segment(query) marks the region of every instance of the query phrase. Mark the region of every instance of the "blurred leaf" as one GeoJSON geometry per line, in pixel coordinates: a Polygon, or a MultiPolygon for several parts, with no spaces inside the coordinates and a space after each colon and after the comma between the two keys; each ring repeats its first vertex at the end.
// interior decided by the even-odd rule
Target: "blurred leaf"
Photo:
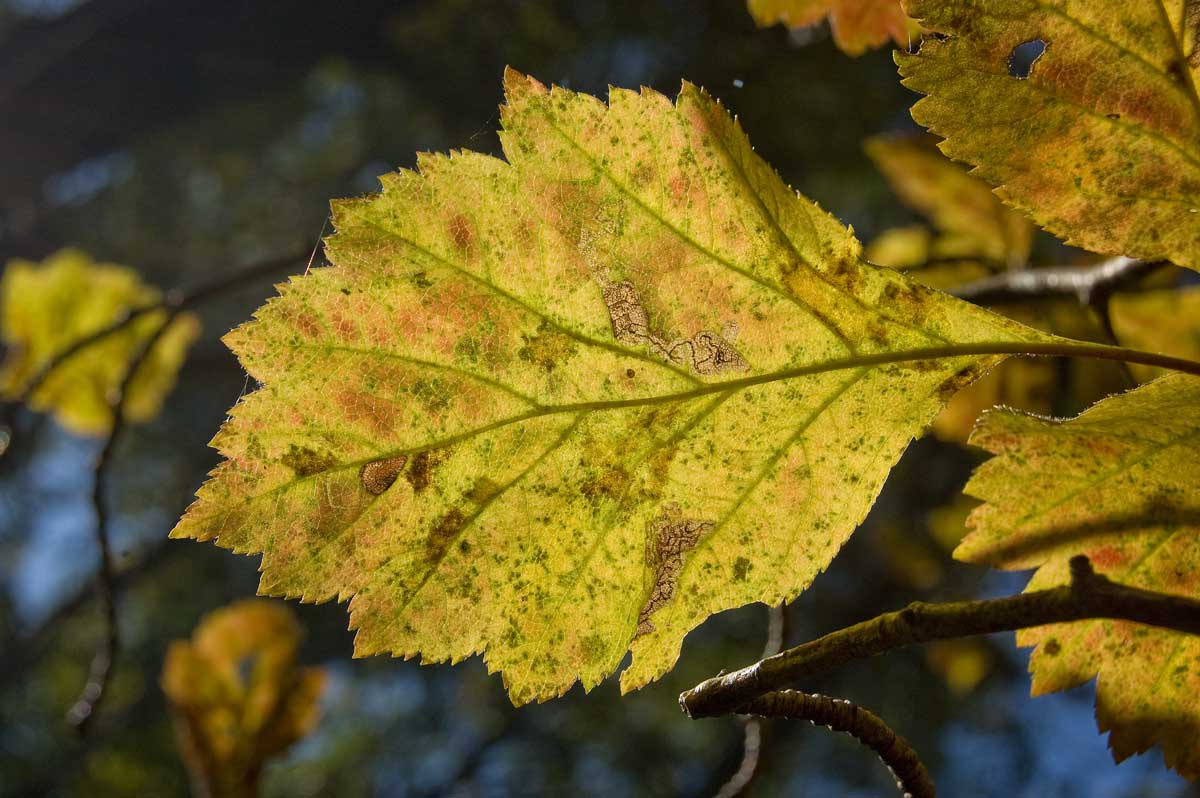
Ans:
{"type": "Polygon", "coordinates": [[[748,9],[758,25],[764,27],[780,23],[792,29],[808,27],[820,23],[828,16],[835,44],[846,54],[856,56],[883,45],[890,39],[899,46],[907,49],[920,33],[920,28],[906,16],[899,0],[747,0],[748,9]]]}
{"type": "Polygon", "coordinates": [[[932,234],[924,225],[911,225],[904,227],[891,228],[884,231],[870,242],[866,249],[865,255],[866,259],[877,265],[900,270],[911,270],[923,265],[931,258],[932,234]]]}
{"type": "MultiPolygon", "coordinates": [[[[1191,286],[1179,289],[1115,295],[1111,300],[1110,310],[1114,332],[1122,345],[1200,361],[1200,287],[1191,286]]],[[[1139,381],[1145,381],[1162,374],[1162,370],[1131,363],[1130,369],[1139,381]]]]}
{"type": "Polygon", "coordinates": [[[509,162],[471,152],[420,156],[419,171],[386,175],[382,196],[335,203],[336,234],[326,248],[335,265],[296,279],[227,340],[262,388],[236,405],[214,445],[226,456],[172,535],[216,542],[239,552],[264,552],[261,591],[317,601],[349,598],[358,655],[388,652],[438,663],[484,652],[516,703],[562,695],[578,678],[590,689],[633,653],[622,687],[637,689],[674,666],[684,635],[715,612],[757,601],[773,604],[795,597],[825,567],[868,510],[895,460],[954,391],[1000,357],[964,357],[880,366],[862,363],[857,356],[959,342],[1040,340],[1038,333],[861,261],[859,244],[841,224],[789,188],[756,156],[735,120],[701,90],[685,84],[676,104],[652,91],[611,90],[610,104],[509,73],[502,139],[509,162]]]}
{"type": "Polygon", "coordinates": [[[943,678],[951,691],[959,696],[965,696],[974,690],[992,670],[994,664],[991,649],[986,642],[978,639],[934,641],[925,647],[926,662],[929,668],[943,678]]]}
{"type": "MultiPolygon", "coordinates": [[[[143,284],[136,273],[127,267],[97,263],[81,251],[63,250],[39,264],[21,260],[10,261],[0,284],[3,332],[7,353],[0,377],[0,391],[8,400],[18,397],[29,380],[50,360],[73,343],[109,325],[132,309],[159,301],[159,290],[143,284]]],[[[108,398],[124,378],[130,359],[164,320],[163,311],[146,314],[121,330],[75,354],[52,372],[30,398],[30,405],[38,411],[50,411],[65,427],[80,434],[103,435],[113,423],[108,398]]],[[[200,327],[193,314],[180,314],[143,361],[131,384],[125,403],[125,417],[132,421],[146,421],[157,414],[200,327]]]]}
{"type": "Polygon", "coordinates": [[[941,154],[929,136],[892,136],[875,136],[865,143],[866,150],[898,196],[907,204],[930,219],[943,236],[929,248],[934,257],[981,258],[1013,267],[1024,266],[1029,254],[1034,228],[1024,216],[1006,207],[986,183],[968,174],[964,169],[941,154]]]}
{"type": "Polygon", "coordinates": [[[301,631],[291,611],[283,604],[250,598],[210,613],[199,624],[191,641],[176,641],[168,648],[161,681],[174,715],[177,743],[193,781],[195,795],[216,798],[241,798],[255,795],[260,771],[268,758],[284,751],[315,728],[325,676],[320,668],[298,668],[296,657],[301,631]]]}
{"type": "Polygon", "coordinates": [[[943,38],[927,37],[918,54],[896,54],[905,86],[928,96],[913,105],[912,118],[945,139],[940,148],[950,157],[976,165],[974,173],[997,187],[997,193],[1051,232],[1084,249],[1146,259],[1165,259],[1196,269],[1200,264],[1200,96],[1197,92],[1197,16],[1193,2],[1164,3],[1160,0],[1095,0],[1085,3],[1048,2],[1037,4],[1021,0],[906,0],[907,11],[943,38]]]}
{"type": "MultiPolygon", "coordinates": [[[[1076,554],[1087,554],[1099,572],[1124,584],[1200,598],[1200,492],[1200,378],[1175,373],[1099,403],[1071,421],[1056,421],[1001,410],[987,413],[970,441],[998,455],[978,469],[965,491],[986,502],[968,519],[971,531],[954,554],[961,559],[1011,569],[1039,568],[1026,589],[1035,590],[1069,582],[1068,560],[1076,554]]],[[[1098,676],[1097,715],[1100,731],[1111,731],[1110,746],[1117,761],[1160,743],[1168,765],[1192,780],[1200,777],[1200,667],[1200,637],[1118,621],[1093,620],[1020,631],[1017,645],[1038,647],[1030,659],[1034,694],[1071,688],[1098,676]]]]}

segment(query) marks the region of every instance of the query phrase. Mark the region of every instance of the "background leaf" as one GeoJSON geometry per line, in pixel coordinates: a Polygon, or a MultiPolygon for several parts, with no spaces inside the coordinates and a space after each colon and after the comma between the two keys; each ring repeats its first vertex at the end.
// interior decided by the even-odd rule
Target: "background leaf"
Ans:
{"type": "Polygon", "coordinates": [[[828,17],[834,40],[839,49],[850,56],[859,56],[868,50],[883,46],[890,38],[898,46],[907,48],[919,34],[919,27],[906,16],[899,0],[747,0],[748,9],[758,25],[763,27],[781,23],[794,30],[818,24],[828,17]]]}
{"type": "Polygon", "coordinates": [[[925,26],[949,38],[925,40],[919,53],[896,55],[905,86],[929,96],[913,105],[913,118],[945,139],[940,148],[951,157],[975,164],[975,173],[998,187],[998,193],[1049,231],[1085,249],[1147,259],[1163,259],[1200,269],[1200,96],[1197,92],[1196,14],[1187,12],[1193,4],[1155,0],[1096,0],[1084,4],[1058,0],[1037,4],[1021,0],[907,0],[905,8],[925,26]],[[1044,49],[1027,69],[1026,61],[1044,49]]]}
{"type": "MultiPolygon", "coordinates": [[[[62,250],[40,265],[19,259],[9,262],[0,285],[3,316],[3,337],[7,350],[0,378],[0,391],[9,400],[18,397],[27,383],[49,360],[75,342],[117,321],[131,309],[159,301],[160,291],[142,283],[136,272],[124,266],[96,263],[87,255],[75,250],[62,250]]],[[[80,434],[103,435],[112,425],[108,396],[123,380],[130,359],[164,320],[164,311],[145,314],[118,332],[72,356],[43,382],[30,398],[32,408],[50,412],[67,428],[80,434]]],[[[192,341],[199,335],[199,322],[193,314],[179,314],[142,363],[129,388],[124,406],[127,420],[144,421],[156,416],[192,341]]]]}
{"type": "Polygon", "coordinates": [[[167,651],[161,682],[174,716],[177,742],[194,784],[194,794],[219,798],[244,798],[255,795],[259,775],[268,758],[284,751],[315,728],[325,676],[322,669],[298,667],[296,659],[301,630],[289,608],[276,602],[253,599],[240,601],[208,614],[198,625],[191,641],[175,641],[167,651]]]}
{"type": "MultiPolygon", "coordinates": [[[[1130,392],[1104,400],[1074,419],[1063,422],[999,410],[987,413],[970,441],[998,455],[978,469],[965,491],[986,502],[967,521],[972,530],[954,554],[957,558],[1012,569],[1038,568],[1027,589],[1034,590],[1069,582],[1068,561],[1074,554],[1087,554],[1099,572],[1120,583],[1200,598],[1200,507],[1196,487],[1200,472],[1200,378],[1171,374],[1130,392]]],[[[1161,744],[1167,764],[1191,780],[1200,776],[1200,642],[1197,637],[1118,621],[1096,620],[1025,630],[1017,634],[1017,645],[1037,647],[1030,659],[1034,695],[1074,687],[1097,676],[1097,715],[1100,731],[1111,731],[1110,746],[1117,761],[1161,744]]]]}

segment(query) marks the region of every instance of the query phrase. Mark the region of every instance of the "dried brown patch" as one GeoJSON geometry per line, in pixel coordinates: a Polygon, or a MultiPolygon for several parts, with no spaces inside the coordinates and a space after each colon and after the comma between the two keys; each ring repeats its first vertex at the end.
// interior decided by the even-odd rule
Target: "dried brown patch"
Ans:
{"type": "Polygon", "coordinates": [[[473,254],[475,246],[474,234],[467,219],[461,215],[455,215],[449,221],[447,230],[455,248],[459,253],[469,256],[473,254]]]}
{"type": "Polygon", "coordinates": [[[439,465],[447,459],[449,452],[445,449],[421,451],[413,456],[410,466],[404,473],[415,493],[420,493],[426,489],[432,481],[433,473],[439,465]]]}
{"type": "Polygon", "coordinates": [[[647,542],[646,557],[647,566],[653,571],[655,582],[649,596],[639,614],[636,634],[641,635],[654,631],[655,627],[650,619],[651,615],[672,598],[676,589],[678,578],[683,566],[684,554],[695,547],[702,535],[712,530],[713,522],[694,519],[682,519],[678,505],[667,505],[660,516],[652,522],[647,542]]]}
{"type": "Polygon", "coordinates": [[[293,470],[300,477],[305,477],[328,470],[336,464],[336,459],[328,452],[318,451],[308,447],[302,447],[291,444],[281,459],[282,463],[293,470]]]}
{"type": "Polygon", "coordinates": [[[359,478],[364,488],[373,495],[380,495],[391,487],[406,464],[408,460],[407,456],[400,456],[387,458],[364,464],[359,471],[359,478]]]}

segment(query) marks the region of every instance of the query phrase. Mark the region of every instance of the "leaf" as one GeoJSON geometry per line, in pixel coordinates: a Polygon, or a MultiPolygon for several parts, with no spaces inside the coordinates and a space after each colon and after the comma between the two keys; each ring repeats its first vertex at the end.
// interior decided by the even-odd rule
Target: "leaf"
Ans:
{"type": "Polygon", "coordinates": [[[508,72],[501,139],[508,162],[471,152],[419,156],[419,171],[385,175],[381,196],[334,203],[336,233],[326,247],[334,266],[295,279],[226,340],[262,388],[236,405],[214,444],[226,458],[173,533],[263,556],[261,592],[318,601],[348,599],[358,656],[386,652],[438,663],[484,653],[517,704],[563,694],[578,678],[590,690],[634,651],[622,688],[637,689],[674,666],[684,635],[713,613],[756,601],[774,604],[797,595],[823,570],[868,510],[892,464],[954,391],[1002,358],[961,356],[912,362],[908,350],[957,342],[1044,340],[1041,334],[861,261],[860,245],[844,226],[786,186],[754,152],[736,122],[704,92],[686,83],[675,105],[656,92],[612,89],[608,104],[508,72]]]}
{"type": "Polygon", "coordinates": [[[914,225],[886,229],[872,240],[866,250],[866,259],[875,264],[902,271],[913,270],[922,266],[931,258],[932,234],[924,225],[914,225]]]}
{"type": "Polygon", "coordinates": [[[987,184],[971,176],[962,168],[942,155],[928,138],[911,136],[878,136],[867,140],[864,148],[899,197],[907,204],[930,218],[945,237],[935,245],[937,254],[942,257],[982,258],[1014,268],[1025,265],[1032,241],[1033,227],[1026,218],[1005,206],[987,184]]]}
{"type": "Polygon", "coordinates": [[[907,48],[919,34],[919,28],[906,16],[899,0],[747,0],[748,11],[761,28],[781,23],[794,30],[818,24],[828,16],[835,44],[846,54],[856,56],[885,44],[891,38],[898,46],[907,48]]]}
{"type": "MultiPolygon", "coordinates": [[[[1164,290],[1114,295],[1110,301],[1110,309],[1114,331],[1118,340],[1127,346],[1200,361],[1200,287],[1191,286],[1175,290],[1164,290]]],[[[1134,364],[1129,367],[1137,379],[1145,381],[1162,374],[1160,369],[1134,364]]]]}
{"type": "MultiPolygon", "coordinates": [[[[1065,422],[1001,411],[987,412],[971,441],[997,455],[976,471],[965,492],[986,502],[967,521],[972,530],[954,554],[960,559],[1011,569],[1038,568],[1027,589],[1034,590],[1068,582],[1068,559],[1086,553],[1099,572],[1118,582],[1200,599],[1200,444],[1200,378],[1174,374],[1098,403],[1075,419],[1065,422]]],[[[1161,744],[1168,765],[1194,780],[1200,773],[1200,638],[1120,621],[1098,620],[1042,627],[1017,633],[1018,646],[1037,646],[1030,660],[1035,695],[1076,686],[1098,675],[1097,716],[1100,731],[1111,731],[1110,746],[1117,761],[1161,744]]]]}
{"type": "Polygon", "coordinates": [[[1165,3],[1160,0],[1094,0],[1084,3],[1061,0],[906,0],[906,11],[945,38],[927,37],[918,54],[896,54],[905,86],[927,95],[912,107],[913,118],[945,139],[940,148],[951,157],[977,166],[973,172],[997,187],[998,194],[1050,231],[1085,249],[1146,259],[1168,259],[1180,265],[1200,269],[1200,99],[1197,91],[1196,15],[1190,2],[1165,3]],[[1044,47],[1024,79],[1019,58],[1044,47]]]}
{"type": "Polygon", "coordinates": [[[301,630],[289,608],[278,603],[254,599],[240,601],[207,615],[196,628],[191,641],[174,641],[166,653],[161,683],[173,713],[177,743],[194,782],[204,787],[196,793],[222,798],[254,795],[253,786],[267,759],[282,752],[312,731],[316,724],[326,674],[319,668],[299,668],[296,659],[301,630]]]}
{"type": "MultiPolygon", "coordinates": [[[[0,394],[10,400],[18,398],[27,384],[52,358],[77,341],[111,324],[132,309],[159,301],[159,291],[142,283],[136,272],[126,267],[95,262],[85,253],[68,249],[51,256],[41,265],[18,259],[9,262],[0,285],[3,331],[7,354],[0,376],[0,394]]],[[[35,410],[50,411],[61,424],[78,434],[103,435],[113,424],[108,398],[123,380],[129,360],[164,321],[164,312],[147,313],[124,328],[74,355],[53,371],[28,401],[35,410]]],[[[199,334],[199,322],[193,314],[180,314],[147,355],[131,383],[124,403],[125,417],[132,422],[153,419],[170,390],[190,344],[199,334]]]]}

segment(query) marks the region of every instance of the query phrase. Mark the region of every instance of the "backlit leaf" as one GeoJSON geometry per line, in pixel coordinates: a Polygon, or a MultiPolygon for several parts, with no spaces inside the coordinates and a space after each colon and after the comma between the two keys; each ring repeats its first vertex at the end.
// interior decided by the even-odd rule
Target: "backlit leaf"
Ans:
{"type": "Polygon", "coordinates": [[[849,55],[856,56],[885,44],[890,38],[898,46],[907,48],[919,32],[919,28],[906,16],[899,0],[747,0],[748,9],[758,25],[763,27],[781,24],[793,29],[808,27],[819,23],[828,17],[834,40],[838,48],[849,55]]]}
{"type": "MultiPolygon", "coordinates": [[[[1068,559],[1085,553],[1099,572],[1118,582],[1200,599],[1200,378],[1172,374],[1095,405],[1075,419],[1063,422],[1004,411],[989,411],[970,440],[997,455],[977,471],[965,491],[986,502],[968,519],[971,532],[955,552],[957,558],[1012,569],[1038,568],[1027,589],[1034,590],[1068,582],[1068,559]]],[[[1117,761],[1157,744],[1163,747],[1167,764],[1191,780],[1200,776],[1200,638],[1119,621],[1096,620],[1024,630],[1016,635],[1019,646],[1037,646],[1030,661],[1034,695],[1077,686],[1098,675],[1097,716],[1100,730],[1111,732],[1110,746],[1117,761]]]]}
{"type": "Polygon", "coordinates": [[[909,136],[879,136],[868,140],[865,149],[899,197],[907,204],[927,216],[945,236],[930,248],[937,257],[981,258],[1012,267],[1023,266],[1028,258],[1034,228],[1025,217],[1005,206],[986,183],[970,175],[959,165],[949,160],[937,150],[930,138],[909,136]]]}
{"type": "MultiPolygon", "coordinates": [[[[8,351],[0,376],[0,391],[7,400],[18,397],[29,380],[53,357],[73,343],[119,319],[131,309],[159,301],[160,291],[141,282],[136,272],[126,267],[93,262],[85,253],[65,249],[40,264],[19,260],[9,262],[0,285],[4,345],[8,351]]],[[[108,397],[123,380],[130,359],[164,320],[161,310],[140,317],[121,330],[75,354],[53,371],[29,399],[32,408],[50,412],[66,427],[80,434],[103,435],[113,423],[108,397]]],[[[143,361],[129,388],[124,407],[127,420],[144,421],[154,417],[172,386],[187,349],[199,333],[199,323],[193,314],[180,314],[143,361]]]]}
{"type": "MultiPolygon", "coordinates": [[[[1117,339],[1126,346],[1200,361],[1200,287],[1191,286],[1175,290],[1164,290],[1115,295],[1111,300],[1110,308],[1113,327],[1117,339]]],[[[1131,363],[1130,369],[1137,378],[1144,381],[1161,374],[1161,370],[1131,363]]]]}
{"type": "Polygon", "coordinates": [[[174,641],[166,653],[161,682],[173,715],[180,752],[197,787],[196,794],[222,798],[241,798],[255,795],[258,774],[268,758],[282,752],[311,731],[316,724],[325,675],[321,669],[299,667],[296,660],[301,631],[291,611],[280,603],[254,599],[240,601],[207,615],[197,627],[191,641],[174,641]]]}
{"type": "Polygon", "coordinates": [[[828,563],[866,513],[896,458],[955,391],[1001,358],[966,357],[913,361],[909,350],[958,342],[1041,340],[1044,335],[863,262],[859,244],[844,226],[786,186],[754,152],[736,122],[703,91],[686,84],[676,103],[652,91],[612,90],[608,104],[509,72],[501,138],[508,162],[471,152],[420,156],[418,170],[386,175],[382,195],[334,203],[336,234],[326,245],[332,266],[295,279],[227,340],[261,388],[237,404],[213,444],[226,456],[172,535],[207,540],[245,554],[263,552],[261,591],[311,600],[348,599],[358,655],[386,652],[438,663],[482,653],[518,703],[561,695],[578,679],[591,689],[634,651],[621,685],[636,689],[673,667],[685,634],[713,613],[756,601],[772,604],[797,596],[828,563]]]}
{"type": "Polygon", "coordinates": [[[896,54],[905,85],[928,96],[913,105],[912,117],[945,139],[940,148],[951,157],[977,165],[975,173],[998,187],[998,193],[1051,232],[1089,250],[1169,261],[1200,269],[1200,123],[1200,96],[1197,92],[1197,16],[1192,3],[1155,0],[1091,0],[1087,2],[1012,0],[906,0],[907,12],[946,38],[927,37],[918,54],[896,54]]]}

